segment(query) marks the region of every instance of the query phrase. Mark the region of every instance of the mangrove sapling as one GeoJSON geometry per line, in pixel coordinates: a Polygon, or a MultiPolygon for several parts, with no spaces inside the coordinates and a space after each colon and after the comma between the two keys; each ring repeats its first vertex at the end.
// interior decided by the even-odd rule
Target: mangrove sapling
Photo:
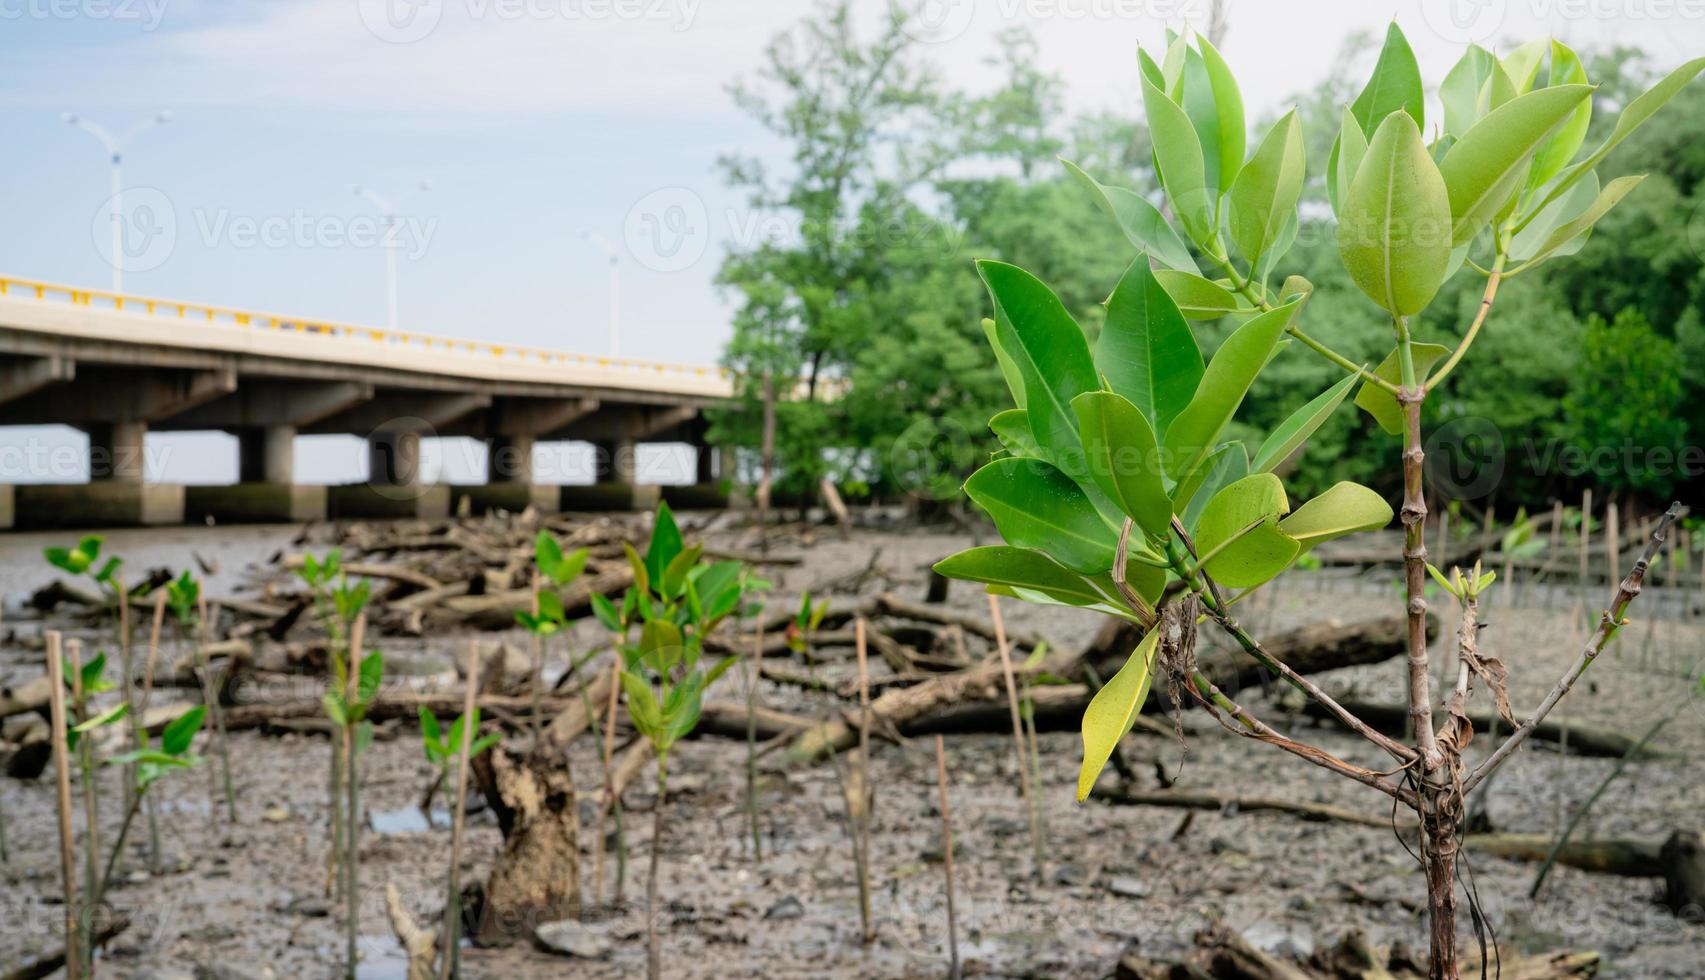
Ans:
{"type": "Polygon", "coordinates": [[[222,710],[218,690],[208,660],[205,656],[205,611],[200,584],[186,568],[177,579],[166,583],[167,600],[177,626],[180,647],[190,643],[193,636],[199,636],[203,642],[195,645],[196,670],[200,677],[204,705],[216,721],[213,746],[220,762],[220,773],[210,771],[209,800],[209,820],[216,820],[220,796],[224,798],[229,822],[235,824],[234,788],[230,773],[228,748],[223,738],[222,710]]]}
{"type": "Polygon", "coordinates": [[[855,618],[855,648],[860,708],[856,787],[848,796],[854,841],[858,879],[860,911],[863,941],[868,944],[874,939],[871,911],[870,832],[875,800],[875,790],[870,777],[869,756],[870,709],[866,622],[862,616],[855,618]]]}
{"type": "Polygon", "coordinates": [[[701,563],[702,545],[686,546],[667,504],[660,504],[648,549],[642,558],[630,545],[624,545],[635,576],[620,609],[618,647],[623,665],[620,680],[630,721],[651,746],[657,761],[657,792],[647,884],[647,967],[650,980],[661,977],[661,954],[656,925],[658,873],[666,804],[669,754],[675,743],[695,729],[700,717],[704,692],[737,658],[727,657],[707,669],[701,663],[703,638],[729,615],[754,615],[755,608],[743,600],[746,595],[770,587],[736,561],[701,563]],[[640,626],[638,640],[627,642],[630,625],[640,626]]]}
{"type": "Polygon", "coordinates": [[[147,733],[143,730],[132,750],[107,760],[105,764],[125,766],[134,775],[131,796],[120,824],[117,836],[97,884],[92,905],[99,905],[112,885],[130,829],[152,784],[172,771],[191,768],[201,763],[201,759],[189,752],[194,738],[202,728],[206,712],[205,707],[197,704],[167,724],[162,731],[159,748],[151,747],[147,733]]]}
{"type": "MultiPolygon", "coordinates": [[[[1423,406],[1462,362],[1487,321],[1502,281],[1581,248],[1593,225],[1640,182],[1632,175],[1598,185],[1597,164],[1705,68],[1705,58],[1690,61],[1626,104],[1605,142],[1577,161],[1591,121],[1593,92],[1580,58],[1564,44],[1540,41],[1499,57],[1473,45],[1440,87],[1444,121],[1429,120],[1419,67],[1401,30],[1393,23],[1369,84],[1346,110],[1324,174],[1342,262],[1350,278],[1390,322],[1395,349],[1372,369],[1334,350],[1302,329],[1314,286],[1298,275],[1272,286],[1275,268],[1295,241],[1306,166],[1301,123],[1294,110],[1282,116],[1245,160],[1245,117],[1233,74],[1209,42],[1175,37],[1162,60],[1138,53],[1144,108],[1169,217],[1129,189],[1105,187],[1075,166],[1068,169],[1136,245],[1138,254],[1112,292],[1095,347],[1047,285],[1017,267],[989,260],[977,264],[994,304],[987,332],[1017,405],[990,422],[1005,451],[967,479],[966,493],[991,514],[1006,546],[970,549],[936,566],[947,576],[982,582],[995,594],[1097,610],[1138,624],[1143,640],[1085,710],[1078,798],[1084,798],[1145,700],[1156,672],[1231,732],[1275,746],[1380,792],[1417,812],[1428,897],[1430,977],[1457,978],[1455,883],[1465,796],[1521,746],[1620,630],[1650,562],[1682,510],[1678,503],[1661,518],[1625,579],[1610,544],[1612,596],[1587,644],[1541,704],[1474,769],[1464,760],[1465,733],[1453,715],[1438,730],[1429,659],[1423,406]],[[1312,682],[1277,661],[1235,620],[1230,602],[1280,575],[1323,541],[1390,524],[1393,510],[1378,492],[1342,482],[1294,509],[1276,468],[1300,449],[1358,385],[1354,403],[1400,444],[1410,744],[1381,735],[1312,682]],[[1203,615],[1243,650],[1395,761],[1386,773],[1353,763],[1263,724],[1195,667],[1197,616],[1203,615]],[[1329,360],[1346,375],[1275,428],[1253,453],[1227,429],[1257,377],[1288,339],[1329,360]],[[1466,267],[1486,280],[1475,314],[1448,346],[1421,340],[1412,329],[1446,280],[1466,267]],[[1224,316],[1238,322],[1209,361],[1203,357],[1186,319],[1224,316]]],[[[1501,696],[1501,678],[1482,660],[1466,661],[1472,677],[1501,696]]]]}
{"type": "MultiPolygon", "coordinates": [[[[70,688],[72,728],[66,735],[68,750],[75,753],[82,790],[84,810],[84,896],[92,898],[96,889],[97,864],[100,844],[97,792],[91,740],[77,737],[88,723],[88,700],[96,687],[109,688],[102,677],[105,660],[104,653],[83,665],[80,640],[73,638],[65,641],[66,658],[65,673],[70,688]]],[[[87,943],[88,929],[84,926],[85,960],[88,953],[87,943]]]]}
{"type": "MultiPolygon", "coordinates": [[[[477,699],[481,662],[481,651],[477,642],[470,644],[468,676],[463,713],[452,726],[450,743],[444,746],[456,752],[457,766],[452,815],[452,837],[450,861],[447,871],[444,912],[441,980],[451,980],[459,972],[459,953],[458,932],[461,920],[460,867],[462,849],[468,775],[471,758],[476,754],[474,737],[479,727],[477,699]]],[[[438,723],[428,712],[422,715],[423,726],[429,717],[435,729],[438,723]]],[[[500,734],[494,736],[493,744],[502,738],[500,734]]]]}
{"type": "MultiPolygon", "coordinates": [[[[421,802],[421,812],[427,816],[430,825],[430,805],[437,788],[449,779],[450,768],[459,756],[463,739],[463,729],[469,715],[458,716],[445,733],[435,714],[424,704],[419,709],[422,743],[425,757],[437,770],[434,780],[429,786],[421,802]]],[[[476,757],[502,740],[502,733],[494,732],[479,737],[471,744],[470,757],[476,757]]],[[[479,713],[477,707],[471,713],[473,729],[477,732],[479,724],[479,713]]]]}
{"type": "Polygon", "coordinates": [[[69,980],[80,980],[86,975],[79,908],[70,783],[70,754],[68,742],[69,724],[65,701],[66,673],[64,669],[62,634],[51,629],[44,634],[49,679],[50,741],[56,780],[56,799],[60,848],[59,852],[65,923],[65,953],[66,973],[69,980]]]}
{"type": "MultiPolygon", "coordinates": [[[[296,574],[309,588],[316,616],[327,636],[327,656],[331,663],[334,690],[342,689],[335,680],[344,673],[343,663],[346,653],[343,639],[350,621],[333,593],[334,583],[342,583],[341,555],[339,549],[332,549],[321,559],[307,554],[296,574]]],[[[328,782],[328,848],[326,860],[325,891],[329,894],[336,889],[340,898],[343,877],[339,869],[343,850],[342,727],[330,722],[328,727],[330,738],[328,782]]]]}
{"type": "Polygon", "coordinates": [[[343,659],[344,669],[336,678],[337,686],[323,696],[324,708],[334,727],[340,732],[341,766],[346,781],[343,794],[341,870],[346,932],[346,976],[354,980],[359,962],[359,847],[360,825],[359,756],[371,743],[374,726],[365,716],[377,694],[383,678],[383,655],[377,650],[363,652],[365,635],[365,590],[361,590],[360,605],[349,605],[355,600],[346,594],[352,591],[345,583],[337,591],[345,594],[344,607],[354,613],[349,635],[349,656],[343,659]]]}
{"type": "MultiPolygon", "coordinates": [[[[135,737],[135,745],[143,744],[141,721],[146,714],[151,698],[154,674],[157,663],[168,595],[164,589],[156,590],[152,612],[149,639],[142,680],[143,689],[142,698],[132,715],[133,722],[137,725],[138,733],[135,737]]],[[[161,874],[161,849],[156,801],[149,797],[145,804],[148,823],[149,841],[149,872],[156,875],[161,874]]]]}
{"type": "Polygon", "coordinates": [[[208,650],[211,639],[211,631],[218,620],[219,610],[217,604],[209,608],[205,590],[198,585],[196,593],[198,624],[197,636],[199,667],[208,688],[217,692],[212,709],[214,728],[213,737],[218,748],[221,781],[226,804],[227,822],[234,827],[237,822],[234,785],[229,762],[228,740],[222,705],[224,682],[215,680],[208,650]]]}

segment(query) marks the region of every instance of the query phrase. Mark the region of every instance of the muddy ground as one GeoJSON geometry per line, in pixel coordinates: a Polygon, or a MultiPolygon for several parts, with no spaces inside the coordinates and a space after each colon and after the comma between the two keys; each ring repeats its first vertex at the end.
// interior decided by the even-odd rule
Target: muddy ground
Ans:
{"type": "MultiPolygon", "coordinates": [[[[1079,739],[1070,731],[1042,735],[1047,861],[1035,878],[1009,739],[992,735],[948,739],[961,953],[969,976],[1107,977],[1127,946],[1157,958],[1182,949],[1196,929],[1223,920],[1263,949],[1302,952],[1361,927],[1377,942],[1425,943],[1422,875],[1389,830],[1268,815],[1196,812],[1073,803],[1079,739]]],[[[744,745],[709,737],[678,748],[663,845],[665,975],[679,978],[945,976],[945,916],[932,743],[877,744],[872,762],[876,943],[861,948],[854,872],[833,768],[768,769],[761,780],[764,860],[753,862],[744,811],[744,745]]],[[[241,806],[237,827],[210,819],[206,772],[159,784],[167,869],[150,877],[136,847],[114,900],[136,923],[102,954],[101,975],[139,977],[332,977],[340,974],[341,930],[325,896],[326,743],[322,738],[235,733],[231,745],[241,806]]],[[[1558,869],[1537,902],[1526,898],[1534,866],[1474,856],[1472,881],[1504,948],[1532,952],[1562,948],[1600,950],[1606,977],[1705,976],[1705,924],[1684,922],[1654,903],[1659,882],[1558,869]]],[[[438,912],[450,833],[413,809],[431,775],[413,726],[385,725],[364,764],[369,831],[362,840],[364,978],[404,977],[404,963],[384,917],[381,889],[390,881],[421,918],[438,912]]],[[[1228,737],[1197,713],[1184,719],[1189,751],[1171,739],[1135,733],[1124,748],[1143,774],[1160,766],[1180,786],[1327,802],[1379,814],[1385,798],[1277,751],[1228,737]]],[[[0,964],[15,965],[58,945],[61,916],[51,774],[32,783],[0,778],[8,842],[0,964]]],[[[1568,716],[1637,735],[1685,694],[1681,672],[1705,651],[1705,629],[1667,620],[1625,632],[1620,655],[1601,662],[1567,705],[1568,716]]],[[[626,792],[629,859],[622,910],[588,928],[585,944],[602,959],[570,959],[529,946],[465,950],[466,977],[630,977],[643,975],[643,870],[656,796],[643,776],[626,792]]],[[[1698,759],[1705,754],[1705,708],[1691,705],[1657,737],[1669,759],[1632,765],[1589,820],[1590,834],[1654,838],[1705,821],[1698,759]]],[[[907,529],[781,542],[779,552],[805,555],[803,565],[770,569],[781,594],[818,590],[878,561],[863,590],[922,597],[926,563],[973,543],[971,534],[907,529]]],[[[1552,832],[1561,809],[1585,798],[1615,763],[1526,749],[1491,784],[1489,817],[1500,831],[1552,832]]],[[[195,553],[218,565],[209,592],[231,590],[299,531],[296,527],[115,531],[107,544],[137,568],[186,565],[195,553]]],[[[1510,663],[1517,709],[1535,704],[1574,652],[1575,622],[1559,608],[1495,609],[1481,646],[1510,663]]],[[[1244,614],[1261,630],[1329,617],[1348,620],[1397,609],[1397,584],[1387,572],[1350,582],[1299,572],[1244,614]]],[[[450,682],[449,652],[466,638],[387,639],[388,660],[415,683],[450,682]]],[[[1075,648],[1094,635],[1093,615],[1006,603],[1009,625],[1075,648]]],[[[0,590],[11,596],[48,580],[39,549],[53,537],[19,534],[0,537],[0,590]]],[[[1326,674],[1328,686],[1355,685],[1364,697],[1395,701],[1402,668],[1395,662],[1326,674]]],[[[501,841],[494,820],[473,813],[463,878],[483,878],[501,841]]],[[[1385,759],[1337,731],[1311,730],[1308,735],[1346,758],[1378,767],[1385,759]]],[[[0,661],[6,684],[37,675],[41,656],[9,642],[0,661]]],[[[827,704],[766,683],[763,703],[792,712],[825,714],[827,704]]],[[[580,740],[573,761],[584,789],[601,779],[589,739],[580,740]]],[[[1313,728],[1285,717],[1266,695],[1247,694],[1247,706],[1283,727],[1313,728]]],[[[955,584],[949,602],[970,613],[987,612],[981,591],[955,584]]],[[[6,628],[27,636],[45,623],[21,617],[9,600],[6,628]]],[[[120,793],[116,772],[101,781],[109,821],[120,793]]],[[[727,676],[712,697],[743,698],[742,679],[727,676]]],[[[750,545],[742,531],[712,531],[714,543],[750,545]]],[[[577,651],[596,641],[589,629],[575,635],[577,651]]]]}

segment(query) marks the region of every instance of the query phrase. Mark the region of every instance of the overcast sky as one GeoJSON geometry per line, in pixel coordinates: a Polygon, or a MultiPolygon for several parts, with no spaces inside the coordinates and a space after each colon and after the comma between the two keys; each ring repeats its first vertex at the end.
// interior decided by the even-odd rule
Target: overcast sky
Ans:
{"type": "MultiPolygon", "coordinates": [[[[351,191],[357,183],[397,201],[404,220],[399,309],[403,328],[604,353],[608,344],[608,261],[582,235],[602,235],[618,247],[622,279],[622,353],[678,361],[713,363],[728,333],[729,307],[711,283],[724,249],[765,229],[718,180],[716,157],[734,151],[776,158],[780,151],[732,106],[725,85],[756,66],[765,42],[809,9],[796,0],[0,0],[0,274],[104,288],[110,282],[107,156],[95,139],[61,121],[70,110],[119,132],[163,109],[174,113],[170,124],[141,133],[125,150],[127,291],[381,325],[386,319],[383,249],[376,244],[376,207],[351,191]]],[[[1400,20],[1434,85],[1468,40],[1496,46],[1548,33],[1580,46],[1639,43],[1667,66],[1705,50],[1705,0],[1231,0],[1226,53],[1256,117],[1320,78],[1346,35],[1400,20]]],[[[1210,0],[930,0],[919,49],[949,84],[979,89],[993,82],[983,64],[998,29],[1024,23],[1038,34],[1044,66],[1065,78],[1070,108],[1137,112],[1135,46],[1162,44],[1166,27],[1205,22],[1210,0]]],[[[888,0],[864,0],[860,10],[873,21],[888,0]]]]}

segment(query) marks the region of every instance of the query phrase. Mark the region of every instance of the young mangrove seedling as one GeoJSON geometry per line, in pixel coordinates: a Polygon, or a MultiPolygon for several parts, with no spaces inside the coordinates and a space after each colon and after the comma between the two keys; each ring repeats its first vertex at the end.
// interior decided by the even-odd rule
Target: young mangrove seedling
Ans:
{"type": "Polygon", "coordinates": [[[624,545],[635,578],[624,599],[619,646],[623,667],[620,677],[630,721],[653,748],[657,761],[657,788],[647,886],[647,969],[650,980],[661,977],[661,954],[656,925],[658,872],[664,822],[670,750],[698,725],[705,690],[737,660],[729,656],[706,668],[701,662],[704,637],[730,615],[755,613],[744,596],[768,587],[768,583],[756,578],[739,561],[701,563],[702,545],[686,546],[667,504],[660,504],[647,553],[642,557],[629,545],[624,545]],[[641,627],[637,641],[627,642],[627,623],[641,627]]]}
{"type": "MultiPolygon", "coordinates": [[[[1372,369],[1330,347],[1304,329],[1313,284],[1297,274],[1273,281],[1302,224],[1298,206],[1307,177],[1304,128],[1295,110],[1282,114],[1246,157],[1244,105],[1231,69],[1207,40],[1175,35],[1160,59],[1139,51],[1142,100],[1166,212],[1127,188],[1108,187],[1069,163],[1069,173],[1136,247],[1128,268],[1111,292],[1095,343],[1042,280],[1007,262],[978,262],[995,314],[984,326],[1016,405],[990,420],[1003,451],[966,481],[966,494],[990,514],[1007,545],[970,549],[936,566],[946,576],[982,582],[994,594],[1095,610],[1132,622],[1142,640],[1085,711],[1078,797],[1083,799],[1145,701],[1156,673],[1234,734],[1276,747],[1357,782],[1414,811],[1422,829],[1416,856],[1427,885],[1431,980],[1457,979],[1457,857],[1468,795],[1518,749],[1612,641],[1681,508],[1677,503],[1659,521],[1626,579],[1616,565],[1616,510],[1607,522],[1613,591],[1585,647],[1535,710],[1475,765],[1453,700],[1441,725],[1429,666],[1424,406],[1462,363],[1489,318],[1501,281],[1582,249],[1594,225],[1641,181],[1631,174],[1601,183],[1595,168],[1705,68],[1705,57],[1689,61],[1623,105],[1601,144],[1581,156],[1595,106],[1584,60],[1560,41],[1538,40],[1499,56],[1473,45],[1437,88],[1444,118],[1432,118],[1419,66],[1402,30],[1393,22],[1369,82],[1343,113],[1336,141],[1316,175],[1324,177],[1344,271],[1391,327],[1392,351],[1372,369]],[[1294,566],[1324,541],[1389,525],[1395,514],[1383,494],[1342,482],[1294,508],[1279,471],[1348,397],[1390,436],[1394,477],[1400,477],[1410,741],[1388,738],[1273,655],[1234,618],[1233,602],[1294,566]],[[1364,766],[1278,731],[1260,720],[1195,667],[1195,636],[1202,615],[1256,660],[1392,760],[1388,766],[1364,766]],[[1268,364],[1306,349],[1345,373],[1250,449],[1230,423],[1268,364]],[[1481,299],[1459,331],[1420,336],[1442,318],[1421,319],[1445,282],[1459,272],[1485,278],[1481,299]],[[1236,326],[1206,358],[1186,318],[1224,318],[1236,326]]],[[[1458,648],[1458,679],[1467,671],[1505,705],[1501,672],[1458,648]]]]}

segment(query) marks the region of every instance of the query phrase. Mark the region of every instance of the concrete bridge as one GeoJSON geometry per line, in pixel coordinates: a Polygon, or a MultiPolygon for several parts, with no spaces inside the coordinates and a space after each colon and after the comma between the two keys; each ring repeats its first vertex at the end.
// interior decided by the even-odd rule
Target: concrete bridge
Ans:
{"type": "Polygon", "coordinates": [[[214,520],[247,521],[444,514],[460,506],[521,508],[530,503],[547,510],[646,505],[660,490],[635,485],[634,454],[639,442],[686,442],[698,448],[697,483],[668,490],[686,501],[714,503],[733,476],[732,451],[714,452],[706,443],[703,410],[732,395],[731,379],[723,369],[591,356],[0,278],[0,425],[68,424],[89,434],[89,482],[0,486],[0,527],[87,526],[214,520]],[[218,430],[237,436],[240,482],[227,486],[180,486],[143,481],[143,442],[147,431],[218,430]],[[364,482],[331,487],[296,484],[293,474],[296,434],[353,434],[368,441],[369,478],[364,482]],[[434,436],[469,436],[488,444],[489,482],[475,486],[426,486],[420,473],[420,439],[434,436]],[[545,441],[584,441],[593,445],[597,478],[592,486],[540,486],[532,473],[533,446],[545,441]]]}

